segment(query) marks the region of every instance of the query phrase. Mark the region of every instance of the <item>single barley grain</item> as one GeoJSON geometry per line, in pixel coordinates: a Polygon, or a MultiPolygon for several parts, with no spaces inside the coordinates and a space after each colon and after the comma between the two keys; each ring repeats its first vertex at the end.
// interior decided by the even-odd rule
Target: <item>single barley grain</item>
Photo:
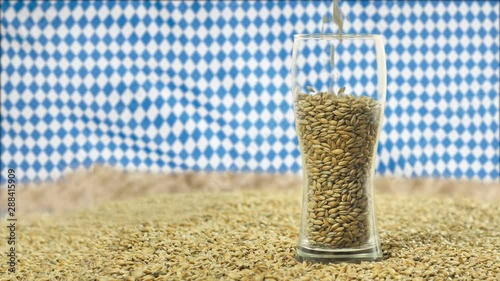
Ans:
{"type": "Polygon", "coordinates": [[[310,92],[315,93],[315,91],[313,87],[311,86],[307,86],[307,88],[310,92]]]}

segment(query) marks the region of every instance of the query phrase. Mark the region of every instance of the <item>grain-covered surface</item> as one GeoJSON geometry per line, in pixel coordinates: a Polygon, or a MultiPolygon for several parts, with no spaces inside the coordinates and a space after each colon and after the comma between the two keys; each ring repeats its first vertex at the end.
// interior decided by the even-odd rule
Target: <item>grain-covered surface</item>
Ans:
{"type": "MultiPolygon", "coordinates": [[[[500,201],[498,197],[498,184],[483,184],[434,180],[377,179],[376,196],[378,226],[384,254],[383,261],[375,263],[346,264],[321,264],[299,263],[294,258],[301,207],[300,179],[290,176],[248,175],[146,175],[142,173],[122,173],[98,166],[92,174],[79,172],[69,176],[40,192],[32,187],[21,192],[18,201],[21,206],[32,206],[19,220],[18,278],[30,280],[190,280],[194,279],[207,280],[272,280],[395,279],[470,279],[474,278],[500,280],[500,201]]],[[[7,264],[2,261],[0,267],[2,274],[6,272],[7,264]]],[[[5,243],[0,243],[0,251],[6,253],[5,243]]],[[[8,275],[0,275],[0,280],[9,280],[8,275]]]]}

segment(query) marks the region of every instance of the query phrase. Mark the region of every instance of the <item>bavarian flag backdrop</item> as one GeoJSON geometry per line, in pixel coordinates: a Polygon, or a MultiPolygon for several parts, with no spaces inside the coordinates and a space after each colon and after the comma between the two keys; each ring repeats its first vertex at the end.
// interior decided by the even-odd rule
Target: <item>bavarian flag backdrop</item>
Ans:
{"type": "MultiPolygon", "coordinates": [[[[331,1],[5,1],[1,2],[1,180],[5,183],[8,168],[14,168],[22,179],[27,181],[56,179],[65,172],[78,167],[101,163],[123,168],[156,171],[245,171],[298,173],[302,166],[295,132],[289,76],[293,34],[319,32],[322,15],[331,12],[331,1]]],[[[414,177],[433,176],[462,179],[499,180],[499,1],[341,1],[341,8],[348,19],[345,25],[346,33],[377,33],[385,36],[388,74],[387,105],[378,154],[378,174],[414,177]]]]}

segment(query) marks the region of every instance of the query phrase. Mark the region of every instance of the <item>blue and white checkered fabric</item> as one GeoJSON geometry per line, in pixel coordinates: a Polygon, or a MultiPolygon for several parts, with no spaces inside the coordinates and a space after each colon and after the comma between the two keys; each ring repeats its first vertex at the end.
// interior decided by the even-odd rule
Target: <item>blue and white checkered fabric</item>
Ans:
{"type": "MultiPolygon", "coordinates": [[[[5,182],[8,167],[16,169],[17,175],[26,180],[44,180],[58,177],[65,171],[95,162],[112,164],[124,168],[156,171],[223,170],[286,172],[300,172],[301,162],[293,121],[289,74],[293,34],[319,32],[322,14],[332,11],[328,1],[217,2],[177,1],[139,2],[112,1],[108,2],[1,1],[1,180],[5,182]]],[[[437,176],[489,180],[499,180],[499,1],[396,1],[352,2],[342,1],[341,8],[348,19],[344,27],[348,33],[380,33],[386,38],[388,78],[388,94],[384,128],[378,153],[378,173],[408,176],[437,176]]]]}

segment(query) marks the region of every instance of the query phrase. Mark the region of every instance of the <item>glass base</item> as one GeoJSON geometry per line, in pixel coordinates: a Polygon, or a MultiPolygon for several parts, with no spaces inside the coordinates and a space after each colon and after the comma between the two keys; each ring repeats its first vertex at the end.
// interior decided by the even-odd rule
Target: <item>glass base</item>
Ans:
{"type": "Polygon", "coordinates": [[[368,261],[380,261],[382,258],[382,253],[381,249],[379,245],[377,245],[370,247],[358,249],[332,249],[310,248],[299,245],[296,254],[296,259],[300,262],[307,261],[323,263],[357,262],[368,261]]]}

